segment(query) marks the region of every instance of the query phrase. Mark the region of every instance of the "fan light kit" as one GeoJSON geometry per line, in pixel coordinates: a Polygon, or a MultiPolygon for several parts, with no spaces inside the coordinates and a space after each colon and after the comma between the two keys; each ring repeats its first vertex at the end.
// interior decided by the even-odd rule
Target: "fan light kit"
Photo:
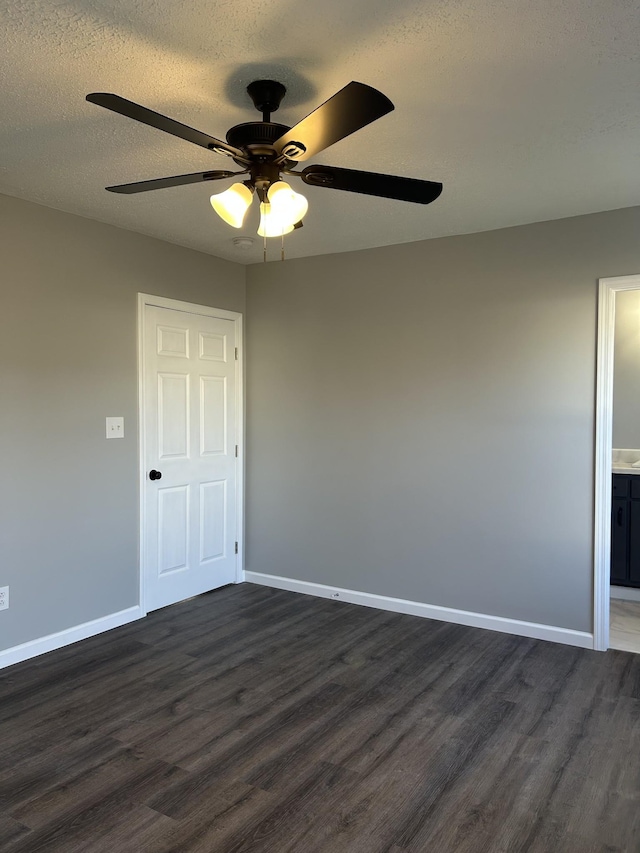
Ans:
{"type": "Polygon", "coordinates": [[[393,103],[378,90],[358,82],[351,82],[292,128],[271,121],[271,114],[277,110],[286,92],[284,85],[273,80],[258,80],[248,85],[247,90],[257,110],[262,113],[262,120],[238,124],[228,131],[224,142],[119,96],[108,93],[91,93],[85,98],[90,102],[228,157],[241,167],[240,171],[222,170],[194,173],[107,187],[110,192],[128,194],[245,175],[246,179],[211,197],[211,204],[216,213],[232,227],[241,228],[255,192],[260,201],[260,223],[257,233],[264,238],[265,258],[267,238],[283,237],[301,226],[308,207],[307,199],[292,188],[283,176],[300,178],[308,185],[330,188],[422,204],[433,202],[443,192],[441,183],[321,165],[309,165],[301,171],[296,170],[297,165],[393,110],[393,103]]]}

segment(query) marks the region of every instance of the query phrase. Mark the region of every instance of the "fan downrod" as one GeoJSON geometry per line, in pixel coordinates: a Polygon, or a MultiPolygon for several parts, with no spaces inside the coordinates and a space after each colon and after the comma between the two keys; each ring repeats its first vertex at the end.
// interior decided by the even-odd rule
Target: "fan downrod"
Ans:
{"type": "Polygon", "coordinates": [[[277,111],[283,98],[286,93],[286,88],[281,82],[270,80],[255,80],[247,86],[247,91],[253,102],[256,109],[262,113],[263,117],[263,122],[270,122],[270,117],[271,113],[277,111]]]}

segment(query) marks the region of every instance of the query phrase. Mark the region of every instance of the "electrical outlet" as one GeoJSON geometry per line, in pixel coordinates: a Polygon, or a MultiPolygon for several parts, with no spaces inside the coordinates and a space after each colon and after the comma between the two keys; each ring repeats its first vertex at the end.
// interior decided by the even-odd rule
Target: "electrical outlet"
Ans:
{"type": "Polygon", "coordinates": [[[9,609],[9,586],[0,587],[0,610],[9,609]]]}

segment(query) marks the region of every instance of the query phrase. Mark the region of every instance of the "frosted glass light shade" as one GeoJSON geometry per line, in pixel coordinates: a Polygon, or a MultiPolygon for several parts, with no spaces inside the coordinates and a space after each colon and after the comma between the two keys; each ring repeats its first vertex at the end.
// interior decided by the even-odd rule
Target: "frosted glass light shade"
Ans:
{"type": "Polygon", "coordinates": [[[293,225],[302,220],[308,209],[308,202],[304,196],[294,191],[286,181],[278,181],[271,185],[267,193],[269,202],[274,213],[284,221],[293,225]]]}
{"type": "Polygon", "coordinates": [[[260,203],[260,209],[261,217],[257,235],[264,237],[279,237],[292,232],[294,228],[295,223],[287,222],[275,211],[270,203],[260,203]]]}
{"type": "Polygon", "coordinates": [[[225,191],[211,196],[210,199],[211,204],[216,213],[226,222],[236,228],[240,228],[242,224],[247,211],[251,204],[252,198],[252,191],[242,183],[235,183],[225,191]]]}

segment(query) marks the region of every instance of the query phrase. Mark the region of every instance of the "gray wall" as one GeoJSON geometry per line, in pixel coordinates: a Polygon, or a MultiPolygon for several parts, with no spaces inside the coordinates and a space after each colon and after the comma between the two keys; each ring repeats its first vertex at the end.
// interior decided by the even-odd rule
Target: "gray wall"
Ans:
{"type": "MultiPolygon", "coordinates": [[[[353,253],[253,266],[248,269],[248,384],[247,569],[431,603],[591,631],[594,381],[597,277],[640,272],[640,208],[492,232],[353,253]]],[[[0,614],[0,650],[135,605],[138,599],[137,542],[136,293],[140,291],[244,311],[245,268],[189,250],[0,195],[0,235],[2,299],[0,346],[0,434],[3,450],[0,514],[0,585],[11,585],[11,609],[0,614]],[[104,416],[125,415],[126,439],[117,442],[104,439],[104,416]]]]}
{"type": "Polygon", "coordinates": [[[615,299],[614,391],[613,398],[613,448],[640,448],[640,291],[617,292],[615,299]]]}
{"type": "Polygon", "coordinates": [[[587,631],[592,631],[592,529],[597,278],[640,272],[640,207],[478,234],[250,267],[247,280],[248,368],[247,569],[412,600],[587,631]]]}
{"type": "Polygon", "coordinates": [[[0,255],[2,259],[0,330],[0,433],[2,448],[0,523],[0,586],[10,585],[10,610],[0,613],[0,650],[133,606],[138,603],[137,383],[136,318],[138,291],[234,310],[244,311],[245,271],[241,266],[143,236],[0,195],[0,255]],[[125,415],[125,439],[105,440],[106,415],[125,415]]]}

